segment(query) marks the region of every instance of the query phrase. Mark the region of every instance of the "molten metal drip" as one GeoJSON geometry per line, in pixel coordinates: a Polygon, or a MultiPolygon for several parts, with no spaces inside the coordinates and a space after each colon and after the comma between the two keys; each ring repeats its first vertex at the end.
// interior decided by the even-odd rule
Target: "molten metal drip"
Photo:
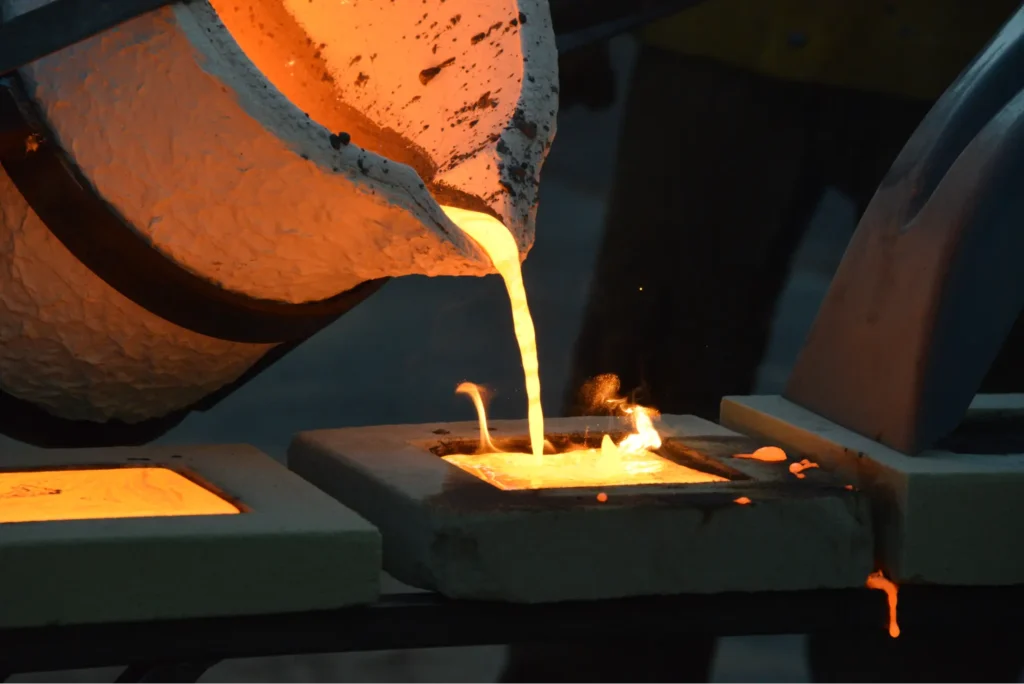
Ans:
{"type": "Polygon", "coordinates": [[[0,473],[0,523],[177,516],[239,514],[238,508],[215,494],[170,469],[157,467],[101,468],[0,473]]]}
{"type": "Polygon", "coordinates": [[[869,575],[866,582],[866,586],[871,589],[876,589],[884,591],[887,595],[889,611],[889,633],[892,638],[897,638],[900,634],[900,629],[897,620],[897,607],[898,589],[897,585],[890,580],[886,578],[881,570],[879,570],[869,575]]]}
{"type": "Polygon", "coordinates": [[[442,210],[457,226],[471,237],[488,255],[504,281],[510,299],[515,333],[522,358],[528,402],[528,419],[531,448],[536,464],[543,461],[544,433],[536,339],[534,327],[522,278],[518,246],[506,227],[494,217],[478,212],[443,206],[442,210]]]}

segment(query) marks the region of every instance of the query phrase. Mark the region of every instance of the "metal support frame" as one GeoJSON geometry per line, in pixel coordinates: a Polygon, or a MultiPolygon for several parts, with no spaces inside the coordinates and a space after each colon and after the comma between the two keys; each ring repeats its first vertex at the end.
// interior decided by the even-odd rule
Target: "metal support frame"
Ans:
{"type": "MultiPolygon", "coordinates": [[[[655,635],[666,638],[806,633],[811,634],[885,632],[888,618],[887,597],[880,591],[863,589],[676,596],[530,605],[453,601],[428,593],[387,595],[374,605],[308,613],[189,619],[146,623],[64,626],[0,630],[0,672],[15,673],[129,665],[118,681],[193,681],[219,660],[248,657],[543,642],[584,642],[599,639],[643,640],[655,635]]],[[[899,590],[899,620],[904,633],[1021,632],[1019,616],[1024,610],[1024,587],[957,587],[905,586],[899,590]]]]}

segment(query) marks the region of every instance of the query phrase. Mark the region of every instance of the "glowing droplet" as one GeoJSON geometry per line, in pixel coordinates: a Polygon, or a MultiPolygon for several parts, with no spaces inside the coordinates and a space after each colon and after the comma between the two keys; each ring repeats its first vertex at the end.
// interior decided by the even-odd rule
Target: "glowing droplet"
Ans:
{"type": "Polygon", "coordinates": [[[601,492],[597,494],[597,500],[602,503],[607,502],[608,498],[608,496],[605,492],[601,492]]]}
{"type": "Polygon", "coordinates": [[[815,468],[819,468],[819,465],[806,459],[804,459],[799,462],[790,464],[789,471],[799,479],[803,479],[805,476],[803,472],[805,470],[815,468]]]}
{"type": "Polygon", "coordinates": [[[871,589],[876,589],[884,591],[887,596],[889,612],[889,633],[892,638],[897,638],[900,634],[900,629],[897,620],[897,609],[898,589],[897,585],[885,577],[882,571],[878,570],[867,577],[866,586],[871,589]]]}
{"type": "Polygon", "coordinates": [[[761,461],[764,462],[781,462],[786,460],[787,456],[784,450],[776,446],[768,446],[759,448],[750,454],[735,454],[733,458],[741,458],[761,461]]]}
{"type": "Polygon", "coordinates": [[[747,505],[751,503],[751,499],[745,496],[743,496],[734,500],[734,503],[741,505],[747,505]]]}

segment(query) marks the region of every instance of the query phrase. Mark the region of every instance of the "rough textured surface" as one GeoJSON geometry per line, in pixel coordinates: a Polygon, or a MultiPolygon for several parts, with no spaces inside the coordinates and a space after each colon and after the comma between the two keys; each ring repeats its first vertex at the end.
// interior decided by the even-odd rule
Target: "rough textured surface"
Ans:
{"type": "MultiPolygon", "coordinates": [[[[762,463],[728,456],[717,460],[751,479],[717,484],[668,487],[606,487],[607,502],[598,502],[596,489],[501,492],[427,451],[441,440],[478,439],[476,423],[449,423],[412,426],[388,426],[299,433],[289,452],[289,467],[373,521],[384,536],[384,569],[402,581],[453,597],[533,602],[693,592],[803,589],[862,585],[872,566],[871,535],[862,498],[825,474],[811,471],[804,480],[791,476],[787,463],[762,463]],[[739,506],[733,499],[746,494],[753,503],[739,506]]],[[[750,448],[750,441],[719,426],[692,417],[664,416],[658,427],[664,437],[704,441],[718,449],[750,448]]],[[[550,419],[549,434],[617,429],[622,426],[597,418],[550,419]]],[[[495,436],[524,436],[524,421],[492,421],[495,436]]]]}
{"type": "MultiPolygon", "coordinates": [[[[415,171],[353,144],[332,147],[329,131],[310,119],[265,79],[240,49],[209,4],[200,2],[158,10],[37,62],[22,71],[31,95],[40,103],[60,141],[100,191],[156,247],[186,267],[230,289],[255,296],[294,302],[329,297],[368,279],[416,273],[428,275],[478,275],[491,271],[485,256],[446,218],[415,171]]],[[[547,143],[553,134],[555,65],[552,31],[537,7],[537,31],[506,43],[518,66],[502,83],[504,124],[486,124],[487,150],[509,147],[509,163],[525,164],[534,185],[547,143]],[[531,68],[541,72],[522,103],[518,90],[524,56],[520,43],[528,37],[539,58],[531,68]],[[512,123],[513,105],[532,116],[525,126],[512,123]],[[548,88],[540,99],[536,83],[548,88]],[[538,98],[545,118],[536,116],[538,98]]],[[[457,188],[473,188],[477,197],[502,190],[498,155],[480,169],[474,137],[455,131],[437,152],[448,156],[435,160],[440,168],[454,167],[446,181],[457,188]],[[469,159],[473,172],[461,178],[454,152],[469,159]]],[[[482,69],[453,84],[440,77],[424,85],[416,71],[407,72],[407,91],[437,92],[455,106],[454,91],[465,82],[477,100],[489,77],[482,69]]],[[[523,244],[532,242],[534,186],[521,213],[501,211],[523,244]]],[[[371,27],[357,18],[320,42],[331,46],[371,27]]],[[[393,59],[408,59],[395,26],[379,49],[389,48],[393,59]]],[[[9,13],[16,14],[39,0],[8,0],[9,13]]],[[[504,23],[518,6],[492,7],[504,23]]]]}
{"type": "MultiPolygon", "coordinates": [[[[888,575],[898,582],[919,582],[958,585],[1010,585],[1024,582],[1024,557],[1015,541],[1024,535],[1024,454],[983,455],[928,451],[911,457],[855,433],[778,396],[725,397],[722,406],[722,423],[737,431],[780,444],[796,455],[803,454],[854,482],[872,497],[879,558],[888,575]]],[[[1007,395],[1002,406],[1024,410],[1024,395],[1007,395]]],[[[992,409],[992,399],[980,396],[969,412],[992,409]]]]}
{"type": "MultiPolygon", "coordinates": [[[[493,269],[481,250],[446,218],[429,191],[443,186],[463,192],[452,203],[480,202],[504,218],[525,253],[532,243],[540,167],[554,134],[557,67],[549,16],[545,0],[493,1],[473,8],[445,34],[459,38],[452,68],[427,81],[413,68],[399,16],[377,17],[363,1],[338,5],[350,13],[336,34],[319,36],[337,85],[354,62],[339,46],[373,34],[380,58],[361,60],[374,82],[339,90],[342,105],[428,149],[436,176],[430,189],[411,167],[360,147],[358,139],[343,145],[261,76],[206,1],[163,8],[41,60],[21,71],[30,92],[41,106],[61,144],[100,192],[161,252],[229,290],[292,303],[330,297],[368,279],[409,274],[481,275],[493,269]],[[408,115],[394,102],[366,101],[364,93],[379,92],[395,60],[404,66],[390,81],[394,94],[404,85],[408,115]],[[485,20],[502,25],[480,42],[464,31],[485,20]],[[469,64],[468,46],[480,53],[479,68],[469,64]],[[413,131],[433,112],[434,127],[413,131]]],[[[5,229],[0,255],[0,388],[64,418],[139,421],[184,407],[239,377],[268,347],[224,343],[178,329],[134,306],[82,268],[44,229],[5,176],[0,174],[0,226],[5,229]]],[[[312,32],[326,27],[309,21],[328,11],[320,4],[300,3],[292,7],[312,32]]],[[[0,9],[10,18],[48,0],[0,0],[0,9]]],[[[251,6],[275,4],[278,0],[252,0],[251,6]]],[[[281,49],[298,50],[297,37],[281,49]]],[[[261,34],[253,45],[276,38],[261,34]]]]}
{"type": "Polygon", "coordinates": [[[385,128],[395,131],[425,151],[437,168],[436,182],[484,199],[516,235],[523,253],[532,245],[540,167],[553,137],[557,104],[557,54],[546,0],[430,0],[416,5],[412,12],[408,3],[358,0],[342,3],[325,0],[285,0],[285,4],[315,43],[323,46],[322,58],[345,102],[385,128]]]}
{"type": "Polygon", "coordinates": [[[375,601],[379,590],[380,536],[371,525],[250,446],[221,446],[55,451],[29,457],[5,456],[0,466],[6,469],[67,465],[158,465],[191,473],[241,504],[247,511],[234,515],[72,521],[0,525],[0,627],[251,614],[333,608],[375,601]]]}
{"type": "Polygon", "coordinates": [[[238,377],[271,347],[264,345],[237,344],[208,338],[180,328],[148,313],[104,283],[73,257],[33,213],[5,173],[0,169],[0,302],[0,388],[64,418],[100,421],[115,418],[134,423],[190,405],[238,377]]]}

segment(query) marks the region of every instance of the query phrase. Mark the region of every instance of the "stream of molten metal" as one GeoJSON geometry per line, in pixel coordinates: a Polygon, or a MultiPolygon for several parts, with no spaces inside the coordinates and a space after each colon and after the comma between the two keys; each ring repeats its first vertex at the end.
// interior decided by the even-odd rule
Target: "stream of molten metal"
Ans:
{"type": "MultiPolygon", "coordinates": [[[[501,222],[492,216],[479,212],[444,206],[442,210],[456,225],[473,239],[487,254],[503,279],[510,299],[514,329],[522,360],[528,403],[528,419],[531,450],[536,463],[543,461],[544,421],[541,400],[538,357],[535,330],[522,278],[519,249],[514,238],[501,222]]],[[[479,411],[483,404],[478,404],[479,411]]]]}
{"type": "Polygon", "coordinates": [[[487,214],[450,207],[441,207],[446,215],[487,253],[505,282],[511,305],[515,333],[520,350],[528,400],[528,419],[531,454],[503,452],[494,446],[489,436],[485,409],[478,388],[471,383],[462,383],[456,392],[469,394],[476,408],[480,424],[480,453],[469,455],[456,454],[443,457],[449,462],[502,489],[523,489],[640,484],[670,484],[726,481],[725,478],[677,464],[654,453],[663,443],[651,420],[658,412],[645,407],[627,404],[621,398],[607,401],[632,419],[634,431],[616,444],[608,434],[603,436],[600,448],[574,448],[564,453],[544,453],[544,422],[540,392],[539,368],[535,331],[523,282],[518,247],[513,237],[501,222],[487,214]]]}

